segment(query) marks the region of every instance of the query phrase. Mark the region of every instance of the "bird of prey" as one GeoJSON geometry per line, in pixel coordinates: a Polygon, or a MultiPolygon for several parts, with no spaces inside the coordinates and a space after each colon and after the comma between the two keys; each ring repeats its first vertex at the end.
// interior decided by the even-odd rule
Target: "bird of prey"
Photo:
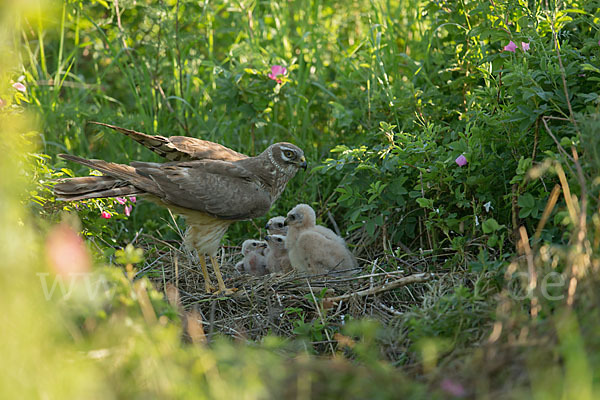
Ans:
{"type": "Polygon", "coordinates": [[[241,254],[244,256],[243,260],[236,264],[236,269],[247,274],[259,276],[265,275],[268,273],[267,268],[267,260],[266,258],[267,242],[249,239],[243,242],[241,254]]]}
{"type": "Polygon", "coordinates": [[[285,217],[281,216],[277,216],[270,219],[266,224],[265,228],[270,235],[276,235],[274,234],[285,236],[287,232],[287,226],[285,226],[285,217]]]}
{"type": "Polygon", "coordinates": [[[301,272],[313,274],[317,273],[334,272],[341,274],[351,273],[359,267],[354,257],[347,247],[343,239],[327,228],[316,224],[316,216],[314,210],[306,204],[299,204],[288,213],[285,222],[288,227],[288,231],[285,244],[287,249],[292,267],[301,272]]]}
{"type": "Polygon", "coordinates": [[[171,161],[163,163],[133,161],[129,165],[112,163],[102,160],[90,160],[75,156],[63,154],[58,156],[102,172],[105,176],[92,176],[63,179],[53,187],[58,200],[72,201],[85,199],[135,195],[143,195],[150,200],[168,208],[175,213],[186,218],[188,227],[184,241],[187,247],[197,250],[205,281],[206,292],[211,292],[211,285],[204,256],[210,257],[218,283],[219,291],[228,294],[233,292],[225,287],[216,257],[220,242],[230,224],[236,221],[252,219],[265,215],[284,190],[287,184],[300,168],[306,169],[307,165],[302,149],[290,143],[282,142],[273,144],[256,157],[249,157],[216,143],[193,138],[180,136],[166,137],[146,134],[106,124],[96,123],[117,130],[171,161]]]}
{"type": "Polygon", "coordinates": [[[266,258],[266,265],[269,272],[290,272],[292,269],[287,249],[285,247],[285,241],[286,237],[278,234],[270,234],[265,237],[268,247],[266,258]]]}

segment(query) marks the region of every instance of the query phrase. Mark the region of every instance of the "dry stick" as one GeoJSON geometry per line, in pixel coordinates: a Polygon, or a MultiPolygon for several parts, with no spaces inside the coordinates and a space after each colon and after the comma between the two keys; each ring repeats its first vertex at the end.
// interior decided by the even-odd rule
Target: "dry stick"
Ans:
{"type": "Polygon", "coordinates": [[[207,339],[202,323],[203,323],[202,317],[199,311],[195,308],[191,311],[185,313],[186,323],[186,329],[188,334],[190,338],[194,344],[206,344],[208,340],[207,339]]]}
{"type": "Polygon", "coordinates": [[[572,151],[578,178],[581,188],[581,204],[579,218],[579,227],[577,241],[578,239],[578,245],[583,249],[583,243],[585,239],[587,227],[586,228],[587,189],[585,183],[585,178],[581,166],[579,162],[579,157],[577,152],[574,146],[571,146],[571,151],[572,151]]]}
{"type": "Polygon", "coordinates": [[[134,290],[137,296],[138,300],[143,316],[145,320],[148,324],[154,324],[158,321],[153,307],[150,301],[144,281],[139,281],[134,283],[134,290]]]}
{"type": "Polygon", "coordinates": [[[570,188],[563,169],[562,169],[561,165],[557,163],[556,167],[556,171],[563,190],[565,200],[571,221],[574,223],[577,221],[577,214],[575,206],[570,192],[570,188]]]}
{"type": "Polygon", "coordinates": [[[547,203],[541,218],[537,226],[536,231],[534,235],[534,241],[537,248],[538,241],[541,236],[541,233],[550,215],[554,209],[560,193],[561,188],[560,185],[556,184],[553,189],[549,197],[548,203],[547,203]]]}
{"type": "Polygon", "coordinates": [[[535,128],[534,141],[534,145],[532,153],[532,160],[534,163],[536,156],[536,152],[538,143],[539,131],[539,122],[540,118],[539,117],[536,119],[535,128]]]}
{"type": "Polygon", "coordinates": [[[312,298],[316,309],[322,324],[323,324],[325,334],[327,339],[330,343],[329,344],[332,354],[335,358],[335,351],[331,342],[331,339],[328,330],[327,330],[325,321],[321,312],[319,304],[317,301],[309,281],[307,278],[306,280],[309,287],[312,298]]]}
{"type": "Polygon", "coordinates": [[[431,279],[434,275],[429,273],[421,273],[402,278],[383,285],[353,293],[350,293],[334,297],[330,297],[325,299],[326,300],[334,302],[340,301],[348,299],[355,297],[362,297],[370,295],[376,294],[394,289],[411,284],[416,283],[422,283],[427,281],[431,279]]]}
{"type": "Polygon", "coordinates": [[[342,237],[341,232],[334,218],[333,217],[332,213],[328,210],[327,213],[328,218],[334,228],[335,233],[339,236],[342,237]]]}
{"type": "Polygon", "coordinates": [[[518,184],[516,183],[511,186],[511,214],[512,230],[515,244],[518,242],[517,236],[518,226],[518,184]]]}
{"type": "MultiPolygon", "coordinates": [[[[537,286],[537,273],[535,269],[533,255],[531,248],[529,244],[529,240],[525,226],[521,226],[519,230],[520,237],[521,241],[521,247],[525,253],[528,266],[529,278],[528,291],[531,291],[533,293],[537,286]]],[[[537,296],[533,295],[531,302],[531,317],[533,318],[537,317],[539,310],[542,307],[539,306],[537,296]]]]}

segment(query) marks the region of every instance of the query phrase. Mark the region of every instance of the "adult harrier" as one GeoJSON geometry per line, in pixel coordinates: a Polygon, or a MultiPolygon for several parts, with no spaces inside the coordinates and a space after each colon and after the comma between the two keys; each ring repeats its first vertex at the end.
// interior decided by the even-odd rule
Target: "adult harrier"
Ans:
{"type": "Polygon", "coordinates": [[[89,176],[63,179],[53,188],[58,200],[70,201],[131,195],[144,195],[153,202],[167,207],[175,213],[184,216],[188,225],[184,244],[197,250],[205,281],[205,290],[210,293],[211,285],[204,256],[209,255],[217,278],[219,290],[225,293],[232,293],[224,284],[216,257],[221,240],[229,226],[235,221],[252,219],[265,215],[283,191],[288,182],[300,168],[306,169],[307,165],[303,151],[295,145],[283,142],[273,144],[256,157],[249,157],[216,143],[193,138],[180,136],[166,137],[146,134],[106,124],[96,123],[116,130],[132,138],[170,161],[162,164],[158,163],[133,161],[128,165],[112,163],[101,160],[90,160],[60,153],[60,157],[101,171],[106,176],[89,176]]]}

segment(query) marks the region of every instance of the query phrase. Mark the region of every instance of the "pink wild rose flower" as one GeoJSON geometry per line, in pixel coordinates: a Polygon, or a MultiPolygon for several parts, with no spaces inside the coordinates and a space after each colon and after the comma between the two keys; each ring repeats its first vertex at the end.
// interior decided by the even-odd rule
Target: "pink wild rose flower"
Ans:
{"type": "Polygon", "coordinates": [[[461,155],[455,159],[455,162],[461,167],[466,165],[467,164],[467,160],[465,156],[463,155],[461,155]]]}
{"type": "Polygon", "coordinates": [[[504,46],[504,51],[515,52],[517,47],[515,43],[511,40],[508,45],[504,46]]]}
{"type": "Polygon", "coordinates": [[[130,196],[129,199],[132,203],[136,203],[136,196],[130,196]]]}
{"type": "Polygon", "coordinates": [[[127,201],[128,200],[122,197],[116,197],[115,199],[118,203],[122,205],[126,203],[127,201]]]}
{"type": "Polygon", "coordinates": [[[273,80],[277,81],[277,83],[281,83],[282,81],[279,76],[283,76],[287,74],[287,70],[284,66],[278,65],[274,65],[271,67],[271,71],[268,75],[269,78],[273,80]]]}
{"type": "Polygon", "coordinates": [[[523,51],[525,52],[529,50],[530,48],[530,43],[522,42],[521,41],[521,46],[523,51]]]}
{"type": "Polygon", "coordinates": [[[27,92],[26,91],[26,86],[19,82],[17,82],[12,85],[13,88],[23,93],[27,92]]]}
{"type": "Polygon", "coordinates": [[[109,219],[113,216],[108,212],[106,211],[102,211],[101,213],[101,217],[105,219],[109,219]]]}

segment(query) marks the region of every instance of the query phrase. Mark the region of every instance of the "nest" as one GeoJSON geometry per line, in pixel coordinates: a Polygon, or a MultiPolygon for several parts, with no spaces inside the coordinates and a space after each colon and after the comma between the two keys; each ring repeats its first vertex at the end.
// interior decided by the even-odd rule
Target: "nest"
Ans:
{"type": "MultiPolygon", "coordinates": [[[[426,287],[422,284],[432,278],[432,274],[421,272],[409,274],[404,270],[386,271],[379,266],[377,261],[363,263],[363,269],[354,276],[343,277],[326,274],[308,276],[294,272],[261,276],[252,276],[239,273],[234,266],[241,257],[238,247],[224,247],[220,257],[222,273],[227,287],[237,289],[234,295],[227,297],[205,293],[203,277],[197,257],[177,245],[146,236],[141,242],[152,262],[147,264],[138,272],[138,276],[148,276],[160,290],[164,291],[171,302],[175,304],[188,322],[188,332],[191,336],[189,321],[191,315],[199,335],[209,338],[216,333],[229,335],[242,340],[260,340],[268,334],[288,337],[303,334],[302,329],[314,324],[331,327],[341,327],[350,318],[371,318],[387,324],[421,299],[426,287]]],[[[321,344],[333,341],[326,330],[321,344]]]]}

